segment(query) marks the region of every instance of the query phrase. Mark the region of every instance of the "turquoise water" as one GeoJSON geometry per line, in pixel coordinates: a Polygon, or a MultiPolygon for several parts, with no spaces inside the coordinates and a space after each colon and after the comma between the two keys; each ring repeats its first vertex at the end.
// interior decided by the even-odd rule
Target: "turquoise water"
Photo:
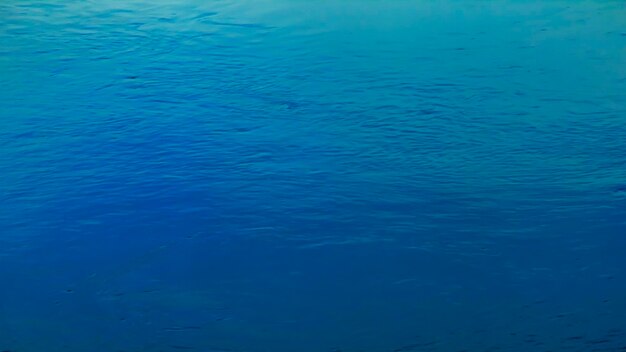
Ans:
{"type": "Polygon", "coordinates": [[[626,12],[623,1],[442,1],[158,0],[4,0],[0,8],[0,352],[150,352],[199,351],[203,352],[622,351],[626,349],[626,12]]]}

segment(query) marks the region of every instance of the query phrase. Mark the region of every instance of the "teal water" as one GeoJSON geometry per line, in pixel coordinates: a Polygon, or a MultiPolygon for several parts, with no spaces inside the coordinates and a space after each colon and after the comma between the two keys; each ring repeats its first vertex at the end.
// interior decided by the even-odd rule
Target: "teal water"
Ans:
{"type": "Polygon", "coordinates": [[[205,352],[622,351],[626,349],[626,11],[623,1],[442,1],[160,0],[7,0],[0,2],[0,352],[144,352],[200,351],[205,352]]]}

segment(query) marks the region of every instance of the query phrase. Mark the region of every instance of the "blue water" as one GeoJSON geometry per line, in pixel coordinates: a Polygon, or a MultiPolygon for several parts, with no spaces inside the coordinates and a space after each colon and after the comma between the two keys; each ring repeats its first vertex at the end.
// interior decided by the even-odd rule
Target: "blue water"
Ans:
{"type": "Polygon", "coordinates": [[[0,2],[0,350],[14,352],[200,352],[626,351],[626,12],[623,1],[322,0],[318,1],[278,0],[7,0],[0,2]]]}

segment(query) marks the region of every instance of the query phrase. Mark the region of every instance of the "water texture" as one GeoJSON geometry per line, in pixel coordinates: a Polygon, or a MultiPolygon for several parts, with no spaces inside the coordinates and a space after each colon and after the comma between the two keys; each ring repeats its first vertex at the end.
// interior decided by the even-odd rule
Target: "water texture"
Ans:
{"type": "Polygon", "coordinates": [[[0,351],[21,352],[200,352],[626,351],[626,8],[622,1],[319,0],[153,0],[5,0],[0,3],[0,351]]]}

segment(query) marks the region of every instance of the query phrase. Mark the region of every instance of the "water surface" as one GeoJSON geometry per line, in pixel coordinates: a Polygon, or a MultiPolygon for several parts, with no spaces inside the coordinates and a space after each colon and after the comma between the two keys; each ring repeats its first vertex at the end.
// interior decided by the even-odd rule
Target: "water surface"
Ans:
{"type": "Polygon", "coordinates": [[[156,351],[310,352],[493,351],[620,351],[626,347],[626,94],[626,9],[621,1],[443,1],[133,0],[5,0],[0,7],[0,349],[13,352],[156,351]]]}

